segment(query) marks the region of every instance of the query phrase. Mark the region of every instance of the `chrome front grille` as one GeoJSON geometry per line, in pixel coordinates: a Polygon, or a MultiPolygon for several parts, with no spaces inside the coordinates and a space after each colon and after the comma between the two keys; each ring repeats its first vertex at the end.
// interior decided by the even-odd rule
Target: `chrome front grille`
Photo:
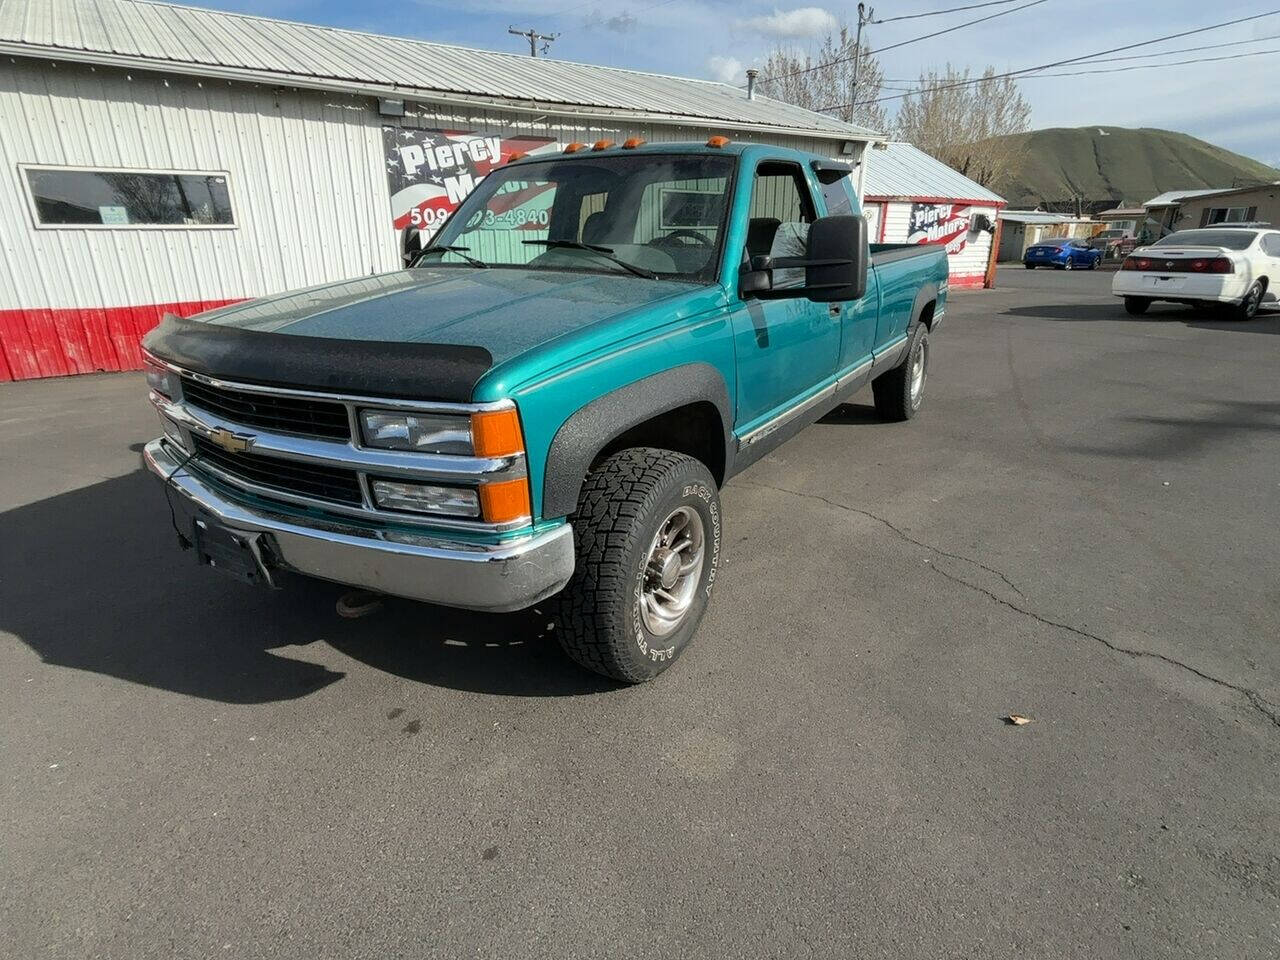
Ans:
{"type": "Polygon", "coordinates": [[[307,498],[359,506],[362,502],[361,486],[356,471],[287,459],[226,451],[200,436],[192,435],[195,456],[192,466],[206,465],[234,480],[269,490],[307,498]]]}
{"type": "Polygon", "coordinates": [[[351,438],[350,423],[346,407],[341,403],[283,394],[243,391],[201,382],[190,376],[182,376],[181,381],[184,401],[215,415],[244,425],[291,434],[347,441],[351,438]]]}

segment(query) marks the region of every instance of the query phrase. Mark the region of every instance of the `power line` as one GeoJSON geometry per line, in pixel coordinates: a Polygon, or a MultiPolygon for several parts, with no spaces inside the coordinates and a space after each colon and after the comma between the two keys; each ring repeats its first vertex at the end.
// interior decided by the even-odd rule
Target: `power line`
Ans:
{"type": "Polygon", "coordinates": [[[988,0],[988,2],[979,3],[939,10],[907,15],[903,15],[870,21],[875,24],[882,24],[916,19],[981,8],[1009,4],[1017,0],[988,0]]]}
{"type": "MultiPolygon", "coordinates": [[[[1005,10],[943,29],[935,32],[896,43],[871,51],[867,51],[861,56],[872,56],[910,44],[942,35],[1044,3],[1047,0],[1033,0],[1013,9],[1005,10]]],[[[856,59],[859,54],[856,50],[854,55],[837,58],[809,67],[787,73],[760,79],[759,83],[783,80],[825,69],[840,63],[856,59]]]]}
{"type": "MultiPolygon", "coordinates": [[[[1009,77],[1018,76],[1091,60],[1107,55],[1240,24],[1280,14],[1280,9],[1249,16],[1120,46],[1075,57],[992,75],[966,79],[930,88],[934,92],[1009,77]]],[[[858,103],[862,105],[902,99],[913,94],[900,94],[895,96],[883,97],[858,103]]],[[[852,104],[838,104],[818,108],[817,112],[849,108],[852,104]]]]}
{"type": "Polygon", "coordinates": [[[875,55],[907,45],[936,37],[1003,16],[1017,12],[1046,2],[1046,0],[1032,0],[1032,2],[1026,3],[1021,6],[995,13],[931,33],[896,43],[870,51],[867,55],[875,55]]]}
{"type": "Polygon", "coordinates": [[[1204,45],[1161,51],[1156,53],[1135,55],[1120,57],[1112,57],[1103,62],[1145,59],[1155,57],[1229,47],[1249,44],[1272,40],[1280,39],[1280,33],[1246,40],[1240,40],[1217,44],[1204,45]]]}
{"type": "Polygon", "coordinates": [[[1236,60],[1256,56],[1280,53],[1280,48],[1272,50],[1256,51],[1230,55],[1189,59],[1164,63],[1142,64],[1092,70],[1049,73],[1038,73],[1027,78],[1036,79],[1044,77],[1061,77],[1111,73],[1167,67],[1197,63],[1236,60]]]}

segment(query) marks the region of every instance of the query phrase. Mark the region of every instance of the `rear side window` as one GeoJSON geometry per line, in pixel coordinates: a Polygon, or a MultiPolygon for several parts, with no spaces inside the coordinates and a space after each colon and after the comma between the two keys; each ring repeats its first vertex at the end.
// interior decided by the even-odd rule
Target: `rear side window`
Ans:
{"type": "Polygon", "coordinates": [[[144,227],[229,227],[235,224],[226,172],[161,172],[124,170],[27,167],[24,172],[37,222],[40,226],[129,228],[144,227]]]}
{"type": "Polygon", "coordinates": [[[1262,244],[1262,248],[1268,255],[1273,256],[1280,257],[1280,234],[1268,234],[1263,237],[1262,244]]]}

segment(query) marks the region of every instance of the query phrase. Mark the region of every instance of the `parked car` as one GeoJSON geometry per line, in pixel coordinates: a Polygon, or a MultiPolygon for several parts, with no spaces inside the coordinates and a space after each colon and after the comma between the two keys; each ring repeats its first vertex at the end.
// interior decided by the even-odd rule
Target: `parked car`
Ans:
{"type": "Polygon", "coordinates": [[[1263,302],[1275,302],[1280,288],[1280,229],[1247,225],[1220,225],[1209,228],[1191,229],[1170,234],[1150,246],[1139,248],[1127,257],[1113,279],[1112,293],[1122,298],[1128,314],[1141,315],[1157,300],[1203,307],[1218,306],[1239,320],[1253,319],[1263,302]]]}
{"type": "Polygon", "coordinates": [[[144,340],[150,392],[165,434],[144,447],[145,465],[162,479],[181,541],[200,562],[254,583],[273,585],[287,570],[383,593],[464,608],[505,612],[547,602],[563,649],[591,670],[631,683],[655,677],[686,649],[716,581],[723,535],[719,488],[729,478],[870,383],[876,408],[885,419],[910,420],[922,408],[933,336],[945,316],[948,258],[940,245],[870,245],[848,165],[783,148],[731,143],[717,136],[704,144],[569,145],[564,154],[517,159],[487,175],[423,250],[416,233],[405,234],[408,268],[216,310],[193,319],[168,318],[144,340]]]}
{"type": "Polygon", "coordinates": [[[1024,266],[1028,269],[1034,269],[1038,266],[1069,270],[1080,268],[1095,269],[1102,256],[1102,252],[1089,246],[1087,241],[1075,238],[1063,237],[1046,239],[1027,248],[1024,254],[1024,266]]]}
{"type": "Polygon", "coordinates": [[[1136,239],[1123,230],[1115,229],[1107,229],[1096,234],[1087,241],[1090,247],[1101,252],[1103,259],[1118,259],[1124,256],[1137,245],[1136,239]]]}

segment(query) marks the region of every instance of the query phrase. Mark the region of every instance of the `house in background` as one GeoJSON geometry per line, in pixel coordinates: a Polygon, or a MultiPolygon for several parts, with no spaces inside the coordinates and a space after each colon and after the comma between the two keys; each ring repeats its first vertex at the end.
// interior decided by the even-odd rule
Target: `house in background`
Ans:
{"type": "Polygon", "coordinates": [[[980,287],[993,285],[998,215],[1007,203],[1003,198],[906,142],[876,143],[864,153],[864,210],[872,243],[945,243],[950,267],[951,287],[980,287]]]}
{"type": "Polygon", "coordinates": [[[1064,214],[1041,211],[1006,210],[1000,212],[1000,239],[998,247],[998,260],[1002,262],[1021,262],[1026,248],[1049,238],[1067,237],[1090,239],[1104,227],[1101,221],[1064,214]]]}
{"type": "Polygon", "coordinates": [[[1280,182],[1240,187],[1203,190],[1168,191],[1142,204],[1149,217],[1160,226],[1160,233],[1209,226],[1214,224],[1257,221],[1280,224],[1280,182]]]}

